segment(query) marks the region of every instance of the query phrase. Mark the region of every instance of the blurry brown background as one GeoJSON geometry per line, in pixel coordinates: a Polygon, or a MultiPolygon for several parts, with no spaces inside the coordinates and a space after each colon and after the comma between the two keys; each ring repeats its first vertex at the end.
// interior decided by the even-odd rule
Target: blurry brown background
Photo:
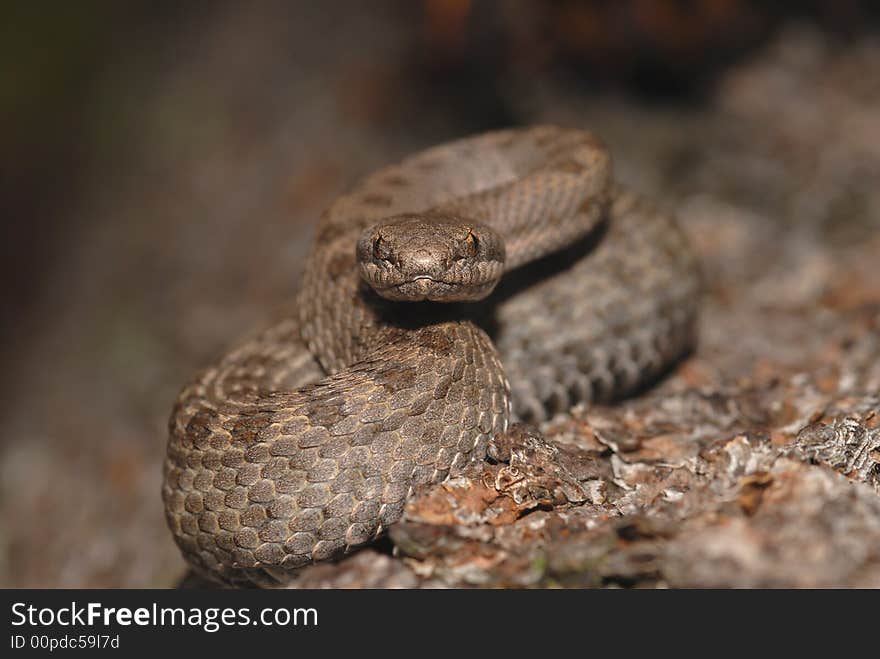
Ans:
{"type": "MultiPolygon", "coordinates": [[[[358,177],[409,152],[464,134],[506,125],[550,121],[591,127],[611,144],[620,177],[678,207],[702,250],[716,257],[716,300],[737,295],[723,286],[758,276],[776,256],[765,245],[749,243],[749,227],[797,225],[798,259],[823,245],[869,249],[844,259],[852,264],[848,295],[875,301],[857,265],[877,257],[878,205],[880,57],[871,3],[856,0],[768,3],[728,0],[547,1],[385,0],[381,2],[176,3],[168,2],[8,3],[0,11],[0,199],[3,216],[0,428],[0,586],[169,586],[184,568],[164,524],[159,490],[167,413],[180,386],[234,339],[264,321],[294,290],[314,222],[324,206],[358,177]],[[723,261],[724,239],[741,245],[736,257],[723,261]],[[727,237],[711,223],[730,215],[727,237]]],[[[829,265],[824,256],[775,273],[795,272],[792,288],[819,299],[829,265]]]]}

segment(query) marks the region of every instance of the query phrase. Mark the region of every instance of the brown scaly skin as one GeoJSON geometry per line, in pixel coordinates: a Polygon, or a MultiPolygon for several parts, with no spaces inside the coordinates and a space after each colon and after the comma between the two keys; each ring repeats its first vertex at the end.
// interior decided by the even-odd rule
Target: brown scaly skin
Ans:
{"type": "Polygon", "coordinates": [[[371,540],[400,517],[407,496],[417,485],[436,482],[485,456],[487,440],[506,429],[512,418],[539,420],[580,400],[607,398],[632,391],[676,360],[693,342],[699,287],[697,264],[674,220],[612,184],[609,155],[590,133],[547,126],[490,133],[436,147],[372,175],[334,203],[323,216],[297,300],[298,316],[284,319],[230,353],[183,390],[172,413],[163,494],[169,526],[186,559],[203,575],[231,584],[283,585],[306,563],[337,557],[371,540]],[[385,301],[379,295],[396,300],[486,300],[476,304],[385,301]],[[490,294],[503,270],[502,283],[490,294]]]}

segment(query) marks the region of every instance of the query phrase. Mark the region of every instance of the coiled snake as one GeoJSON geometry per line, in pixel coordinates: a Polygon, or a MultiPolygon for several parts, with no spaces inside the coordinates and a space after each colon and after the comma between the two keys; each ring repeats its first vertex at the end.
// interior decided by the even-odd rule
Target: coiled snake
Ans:
{"type": "Polygon", "coordinates": [[[442,480],[485,455],[487,441],[515,419],[538,421],[579,401],[600,400],[630,392],[654,377],[688,349],[693,341],[700,283],[696,261],[674,219],[613,183],[608,152],[589,132],[549,126],[486,133],[433,148],[373,174],[335,202],[323,215],[296,302],[297,311],[226,355],[183,390],[172,413],[163,488],[167,521],[184,556],[200,573],[230,584],[282,585],[307,563],[336,557],[374,539],[401,516],[406,498],[415,486],[442,480]]]}

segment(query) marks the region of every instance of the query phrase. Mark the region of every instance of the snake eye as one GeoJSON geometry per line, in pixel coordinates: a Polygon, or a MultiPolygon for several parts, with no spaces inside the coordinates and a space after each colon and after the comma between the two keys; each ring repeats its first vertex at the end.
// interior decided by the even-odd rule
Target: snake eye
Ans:
{"type": "Polygon", "coordinates": [[[384,258],[382,254],[382,240],[381,236],[377,236],[374,240],[372,250],[374,258],[378,260],[383,260],[384,258]]]}
{"type": "Polygon", "coordinates": [[[467,250],[467,254],[469,257],[473,257],[477,255],[479,248],[479,242],[475,234],[470,230],[465,240],[467,250]]]}

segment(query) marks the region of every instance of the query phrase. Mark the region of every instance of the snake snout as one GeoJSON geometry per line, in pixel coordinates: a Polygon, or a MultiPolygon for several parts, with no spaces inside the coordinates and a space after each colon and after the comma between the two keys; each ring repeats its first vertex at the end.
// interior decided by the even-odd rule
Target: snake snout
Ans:
{"type": "Polygon", "coordinates": [[[451,285],[458,283],[460,278],[453,267],[455,262],[453,255],[449,250],[439,249],[416,249],[402,255],[397,267],[401,283],[406,282],[424,282],[445,283],[451,285]]]}
{"type": "Polygon", "coordinates": [[[441,268],[446,269],[447,260],[432,253],[425,249],[419,249],[414,251],[408,260],[408,265],[415,278],[424,278],[441,268]]]}

